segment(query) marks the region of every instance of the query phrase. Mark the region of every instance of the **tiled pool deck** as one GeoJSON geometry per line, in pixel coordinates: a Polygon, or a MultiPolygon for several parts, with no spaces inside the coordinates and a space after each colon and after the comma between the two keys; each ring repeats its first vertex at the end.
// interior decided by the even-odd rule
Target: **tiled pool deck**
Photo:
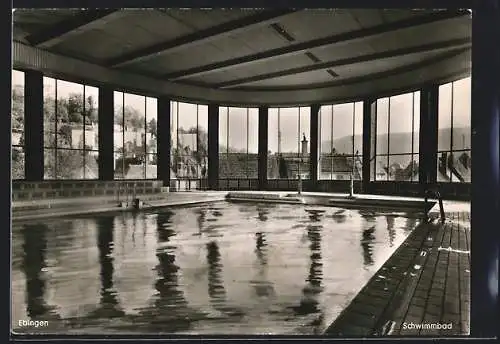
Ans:
{"type": "Polygon", "coordinates": [[[424,224],[415,229],[407,239],[368,283],[328,329],[325,333],[330,336],[382,336],[386,335],[405,336],[469,335],[470,295],[470,212],[467,205],[449,203],[446,220],[443,224],[438,220],[424,224]],[[446,329],[436,328],[436,324],[447,324],[446,329]]]}
{"type": "MultiPolygon", "coordinates": [[[[446,222],[440,223],[437,205],[431,212],[433,220],[418,226],[326,331],[326,336],[382,336],[387,335],[408,336],[469,335],[470,289],[470,204],[461,202],[445,202],[446,222]],[[452,324],[450,329],[427,328],[434,324],[452,324]]],[[[94,197],[92,203],[82,207],[83,203],[71,202],[73,206],[55,206],[51,209],[34,207],[16,202],[15,207],[27,207],[13,217],[20,220],[51,216],[60,216],[88,212],[115,211],[121,209],[111,204],[112,199],[106,198],[98,199],[94,197]]],[[[145,201],[148,206],[170,206],[192,204],[223,200],[227,192],[171,192],[162,199],[145,201]]],[[[364,197],[382,197],[369,195],[364,197]]],[[[398,199],[400,197],[384,197],[398,199]]]]}

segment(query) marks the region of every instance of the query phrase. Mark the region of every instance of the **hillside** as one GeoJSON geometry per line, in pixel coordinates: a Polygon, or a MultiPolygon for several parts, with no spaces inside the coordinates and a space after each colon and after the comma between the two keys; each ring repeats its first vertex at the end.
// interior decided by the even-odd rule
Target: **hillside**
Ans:
{"type": "MultiPolygon", "coordinates": [[[[412,134],[408,132],[406,133],[391,133],[390,138],[390,151],[399,153],[406,152],[411,153],[412,149],[412,134]]],[[[471,135],[470,128],[454,128],[453,131],[454,149],[458,150],[463,149],[470,149],[471,145],[471,135]]],[[[344,136],[333,141],[333,146],[337,152],[350,152],[352,148],[352,136],[344,136]]],[[[440,149],[444,150],[449,150],[451,146],[451,128],[440,129],[438,133],[440,149]]],[[[377,142],[377,152],[387,152],[388,134],[383,134],[377,142]]],[[[331,152],[332,142],[328,140],[321,143],[321,151],[324,153],[331,152]]],[[[356,135],[355,141],[357,145],[355,148],[361,155],[362,149],[361,145],[362,139],[361,135],[356,135]]],[[[415,143],[418,144],[417,140],[419,133],[415,131],[415,143]]]]}

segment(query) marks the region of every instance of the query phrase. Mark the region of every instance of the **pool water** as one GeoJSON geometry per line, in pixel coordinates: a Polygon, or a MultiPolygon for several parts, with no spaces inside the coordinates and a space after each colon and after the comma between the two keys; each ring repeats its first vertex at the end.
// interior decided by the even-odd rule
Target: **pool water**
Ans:
{"type": "Polygon", "coordinates": [[[132,333],[235,334],[321,334],[419,223],[419,216],[406,213],[379,212],[301,205],[241,203],[233,204],[222,202],[202,206],[84,216],[13,224],[12,235],[13,266],[12,271],[12,327],[15,332],[77,334],[132,333]],[[33,327],[19,326],[19,320],[47,320],[46,326],[33,327]]]}

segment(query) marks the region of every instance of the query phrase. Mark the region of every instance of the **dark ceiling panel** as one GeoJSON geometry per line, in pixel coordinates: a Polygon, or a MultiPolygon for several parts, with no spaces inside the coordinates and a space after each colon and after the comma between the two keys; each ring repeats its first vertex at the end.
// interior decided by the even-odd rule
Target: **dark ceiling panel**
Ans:
{"type": "MultiPolygon", "coordinates": [[[[312,83],[308,85],[304,84],[297,86],[276,86],[270,87],[266,85],[265,88],[261,82],[258,87],[246,85],[235,89],[241,90],[280,91],[304,89],[315,89],[326,88],[377,80],[408,72],[415,71],[425,68],[430,68],[435,65],[440,64],[447,66],[443,69],[443,73],[447,73],[451,70],[462,70],[470,67],[471,63],[470,56],[471,51],[469,46],[464,48],[457,49],[432,56],[426,59],[419,59],[417,62],[386,70],[344,79],[340,78],[337,81],[312,83]]],[[[414,77],[419,77],[416,73],[414,77]]],[[[437,80],[440,75],[436,75],[437,80]]]]}
{"type": "Polygon", "coordinates": [[[369,61],[348,65],[340,66],[333,69],[343,78],[351,78],[364,76],[391,70],[402,67],[448,54],[453,55],[455,51],[457,53],[463,51],[468,48],[463,46],[459,47],[430,51],[425,51],[408,55],[391,57],[390,58],[376,59],[369,61]]]}
{"type": "Polygon", "coordinates": [[[221,24],[253,15],[261,11],[260,10],[250,9],[177,9],[169,9],[159,10],[173,19],[195,30],[204,30],[221,24]]]}
{"type": "Polygon", "coordinates": [[[148,46],[142,49],[135,50],[128,54],[116,57],[107,62],[106,65],[114,67],[128,64],[151,58],[163,54],[167,54],[194,46],[213,42],[220,38],[239,33],[257,26],[267,25],[274,22],[278,18],[290,13],[294,11],[288,10],[272,10],[258,13],[245,17],[230,21],[185,35],[172,40],[168,40],[148,46]]]}
{"type": "Polygon", "coordinates": [[[25,39],[32,45],[44,48],[50,47],[73,35],[78,34],[86,30],[93,29],[97,26],[106,24],[110,20],[117,16],[121,15],[121,11],[113,9],[93,9],[80,12],[45,29],[32,34],[25,39]]]}
{"type": "Polygon", "coordinates": [[[245,64],[249,64],[272,58],[277,58],[286,55],[303,53],[311,49],[348,41],[360,39],[365,39],[370,36],[379,35],[393,31],[411,27],[423,25],[434,22],[465,15],[464,11],[444,11],[436,14],[428,15],[416,16],[407,20],[399,21],[370,28],[359,30],[306,42],[291,45],[256,54],[244,56],[244,57],[211,63],[201,66],[164,75],[164,78],[170,80],[177,80],[197,75],[201,75],[211,73],[218,70],[234,68],[234,66],[245,64]]]}
{"type": "MultiPolygon", "coordinates": [[[[310,72],[318,70],[325,70],[331,68],[337,71],[341,66],[343,70],[347,70],[353,73],[358,73],[358,69],[362,69],[364,65],[373,67],[372,61],[385,61],[388,59],[394,64],[404,64],[407,58],[410,62],[416,59],[425,58],[425,54],[433,54],[470,45],[471,41],[468,39],[458,39],[431,44],[417,45],[406,48],[391,50],[346,58],[342,58],[294,68],[283,68],[273,72],[261,73],[257,70],[251,75],[221,83],[215,86],[225,88],[232,87],[236,87],[250,83],[291,75],[298,73],[310,72]]],[[[341,76],[344,77],[346,73],[340,72],[341,76]]],[[[373,73],[373,70],[368,71],[373,73]]]]}
{"type": "Polygon", "coordinates": [[[264,74],[272,73],[286,69],[298,67],[310,66],[314,64],[305,54],[301,55],[288,56],[278,60],[271,60],[267,62],[250,66],[244,66],[227,71],[223,71],[216,73],[209,74],[199,77],[194,77],[185,80],[199,82],[214,83],[218,84],[227,82],[229,80],[238,80],[238,79],[251,77],[257,74],[259,75],[264,74]]]}
{"type": "Polygon", "coordinates": [[[377,51],[382,51],[396,49],[416,44],[427,44],[440,41],[464,38],[471,37],[471,32],[470,19],[465,16],[463,17],[451,19],[436,23],[432,23],[425,25],[392,32],[389,32],[383,36],[373,37],[366,41],[369,44],[377,51]]]}
{"type": "Polygon", "coordinates": [[[251,83],[244,86],[259,87],[295,87],[309,84],[314,83],[321,83],[330,82],[336,80],[325,70],[316,71],[304,73],[299,73],[282,77],[251,83]]]}
{"type": "Polygon", "coordinates": [[[122,16],[109,23],[105,26],[94,30],[90,30],[75,36],[70,40],[62,42],[54,47],[53,50],[71,56],[89,56],[91,60],[100,62],[108,60],[112,57],[129,53],[138,49],[181,36],[192,33],[193,29],[182,24],[159,11],[151,9],[128,9],[123,11],[122,16]],[[94,42],[99,42],[98,46],[94,42]],[[94,48],[89,49],[90,45],[94,48]]]}
{"type": "MultiPolygon", "coordinates": [[[[152,71],[157,73],[158,77],[163,73],[171,71],[175,71],[182,68],[189,68],[200,64],[209,63],[213,63],[225,57],[227,53],[208,43],[207,45],[195,46],[189,49],[187,53],[182,51],[151,59],[151,60],[128,66],[123,69],[130,70],[132,69],[137,70],[152,71]]],[[[240,47],[240,51],[248,53],[251,52],[248,47],[240,47]]]]}
{"type": "Polygon", "coordinates": [[[294,38],[296,42],[304,42],[319,38],[361,29],[356,22],[355,22],[347,9],[308,9],[285,17],[279,20],[279,25],[294,38]]]}

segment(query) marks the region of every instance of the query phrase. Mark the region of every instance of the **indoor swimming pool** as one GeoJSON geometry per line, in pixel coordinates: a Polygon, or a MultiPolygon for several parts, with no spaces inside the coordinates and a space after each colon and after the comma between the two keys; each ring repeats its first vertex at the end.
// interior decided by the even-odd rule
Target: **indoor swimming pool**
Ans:
{"type": "Polygon", "coordinates": [[[308,205],[217,202],[198,206],[70,217],[12,224],[12,329],[18,333],[28,332],[68,334],[139,333],[216,334],[318,334],[323,332],[420,222],[418,214],[348,209],[308,205]],[[43,326],[27,328],[19,325],[22,320],[40,321],[43,326]]]}

